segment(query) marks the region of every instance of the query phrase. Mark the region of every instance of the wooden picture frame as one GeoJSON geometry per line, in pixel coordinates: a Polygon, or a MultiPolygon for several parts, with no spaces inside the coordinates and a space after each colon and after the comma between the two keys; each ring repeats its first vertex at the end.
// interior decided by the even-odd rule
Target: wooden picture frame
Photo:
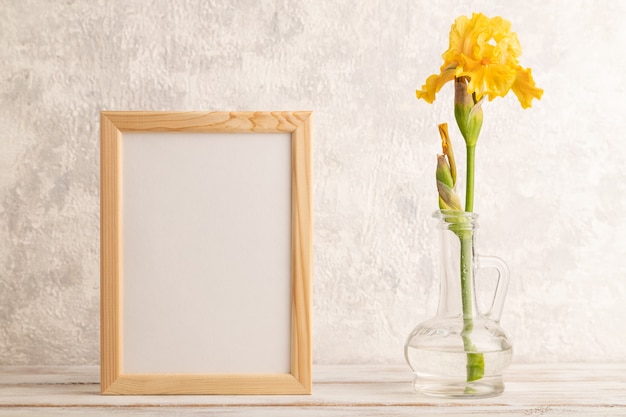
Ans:
{"type": "Polygon", "coordinates": [[[311,394],[311,308],[312,240],[311,112],[128,112],[102,111],[101,120],[101,394],[311,394]],[[251,270],[231,274],[231,269],[250,264],[251,270]]]}

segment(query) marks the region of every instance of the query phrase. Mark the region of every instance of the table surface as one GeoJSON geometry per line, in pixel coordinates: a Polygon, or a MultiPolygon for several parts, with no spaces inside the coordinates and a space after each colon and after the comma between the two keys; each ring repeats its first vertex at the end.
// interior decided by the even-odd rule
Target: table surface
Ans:
{"type": "Polygon", "coordinates": [[[313,395],[277,396],[102,396],[99,392],[99,367],[0,367],[0,416],[236,416],[308,417],[359,416],[471,416],[626,416],[626,363],[607,364],[513,364],[505,375],[506,390],[500,397],[475,400],[449,400],[425,397],[414,393],[411,387],[411,374],[406,366],[378,365],[374,366],[354,365],[313,366],[313,395]]]}

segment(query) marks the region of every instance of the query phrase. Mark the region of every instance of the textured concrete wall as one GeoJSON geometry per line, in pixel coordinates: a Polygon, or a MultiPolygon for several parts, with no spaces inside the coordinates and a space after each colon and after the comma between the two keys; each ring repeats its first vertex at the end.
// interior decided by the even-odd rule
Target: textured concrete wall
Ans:
{"type": "MultiPolygon", "coordinates": [[[[528,0],[523,2],[394,0],[349,1],[253,0],[226,1],[114,0],[0,0],[0,364],[94,364],[99,362],[99,110],[313,110],[315,114],[315,223],[314,358],[319,363],[374,362],[403,362],[402,343],[413,326],[433,314],[438,298],[432,213],[436,206],[433,172],[438,143],[437,123],[452,120],[450,85],[433,106],[416,100],[413,92],[439,65],[450,25],[457,16],[477,11],[510,19],[524,49],[522,64],[533,68],[537,83],[546,90],[543,100],[524,112],[511,96],[487,104],[478,153],[476,211],[482,215],[478,251],[501,256],[509,261],[513,280],[502,323],[513,339],[517,361],[626,360],[626,148],[623,144],[626,59],[616,52],[626,43],[626,2],[528,0]]],[[[459,135],[452,129],[460,153],[459,135]]]]}

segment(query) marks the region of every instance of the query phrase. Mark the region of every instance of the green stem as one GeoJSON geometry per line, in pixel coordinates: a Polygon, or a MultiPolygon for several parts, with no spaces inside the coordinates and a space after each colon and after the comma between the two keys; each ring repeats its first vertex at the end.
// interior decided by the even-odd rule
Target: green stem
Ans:
{"type": "MultiPolygon", "coordinates": [[[[484,375],[484,357],[482,353],[477,352],[477,347],[473,344],[471,336],[474,328],[473,317],[473,272],[472,268],[473,256],[473,245],[472,230],[467,229],[460,224],[459,227],[455,232],[458,236],[460,240],[460,269],[463,322],[462,336],[464,348],[467,358],[466,367],[467,383],[481,379],[484,375]]],[[[466,212],[473,212],[474,190],[474,175],[475,145],[467,145],[466,184],[466,212]]]]}
{"type": "Polygon", "coordinates": [[[465,212],[473,212],[474,192],[474,172],[475,150],[475,145],[467,145],[466,150],[467,161],[466,168],[466,203],[465,212]]]}
{"type": "Polygon", "coordinates": [[[460,261],[461,275],[461,288],[463,319],[463,324],[462,336],[464,345],[464,349],[467,355],[467,363],[466,367],[467,373],[467,381],[470,382],[480,379],[484,374],[484,359],[483,354],[476,352],[476,348],[471,340],[471,334],[473,330],[472,283],[472,259],[473,255],[472,248],[472,231],[460,231],[458,234],[460,239],[461,247],[461,257],[460,261]]]}

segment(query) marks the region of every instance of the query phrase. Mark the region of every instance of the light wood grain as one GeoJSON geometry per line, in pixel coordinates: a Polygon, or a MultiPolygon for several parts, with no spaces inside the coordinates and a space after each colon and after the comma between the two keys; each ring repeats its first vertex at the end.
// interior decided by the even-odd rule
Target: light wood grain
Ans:
{"type": "Polygon", "coordinates": [[[312,366],[311,315],[312,307],[311,303],[312,279],[313,228],[312,209],[312,158],[311,139],[312,117],[307,117],[292,134],[292,266],[292,330],[291,349],[292,353],[291,364],[292,373],[311,392],[312,381],[311,368],[312,366]]]}
{"type": "Polygon", "coordinates": [[[562,407],[510,409],[506,407],[477,408],[469,410],[465,407],[410,406],[404,407],[393,406],[361,407],[256,407],[218,406],[220,407],[190,407],[162,408],[122,407],[99,409],[78,407],[61,409],[57,408],[22,408],[10,410],[3,414],[0,409],[0,416],[26,417],[39,416],[88,416],[93,417],[116,416],[180,416],[184,417],[205,416],[262,417],[378,417],[385,416],[409,417],[422,416],[489,416],[493,417],[538,416],[565,417],[574,416],[599,417],[624,416],[624,410],[615,408],[585,409],[562,407]]]}
{"type": "Polygon", "coordinates": [[[307,111],[297,112],[280,111],[276,112],[140,112],[105,112],[101,114],[111,121],[120,131],[131,132],[234,132],[238,133],[253,132],[262,132],[266,133],[279,132],[293,132],[309,118],[312,113],[307,111]]]}
{"type": "Polygon", "coordinates": [[[310,112],[101,112],[101,365],[101,393],[109,394],[306,394],[311,392],[312,381],[311,322],[312,233],[311,136],[312,120],[310,112]],[[292,251],[292,285],[290,374],[276,375],[217,374],[203,375],[130,375],[122,373],[122,326],[121,291],[123,278],[121,273],[123,236],[121,228],[121,192],[123,175],[121,168],[121,143],[124,132],[284,133],[290,131],[292,139],[292,251]]]}
{"type": "Polygon", "coordinates": [[[101,306],[100,310],[101,318],[101,362],[102,366],[101,385],[104,390],[118,379],[120,370],[121,334],[121,317],[120,288],[122,255],[121,244],[121,203],[120,199],[121,175],[121,132],[106,114],[101,114],[101,173],[100,177],[101,185],[100,189],[101,201],[101,306]]]}
{"type": "Polygon", "coordinates": [[[309,394],[311,390],[292,375],[288,374],[264,375],[226,374],[192,375],[188,374],[172,375],[132,375],[121,375],[108,389],[106,393],[111,394],[143,395],[176,394],[180,395],[217,394],[257,395],[262,394],[309,394]]]}
{"type": "Polygon", "coordinates": [[[425,415],[448,416],[486,415],[495,416],[626,416],[626,364],[560,364],[548,365],[537,364],[533,365],[513,365],[505,376],[506,390],[501,397],[476,400],[447,400],[419,396],[411,390],[411,375],[406,366],[316,366],[313,376],[313,395],[292,396],[286,395],[260,396],[250,395],[228,396],[100,396],[98,382],[98,367],[46,368],[0,367],[0,415],[26,416],[31,415],[53,416],[68,415],[102,416],[107,415],[150,416],[173,415],[188,416],[211,415],[242,416],[325,416],[380,416],[384,415],[405,416],[425,415]]]}

